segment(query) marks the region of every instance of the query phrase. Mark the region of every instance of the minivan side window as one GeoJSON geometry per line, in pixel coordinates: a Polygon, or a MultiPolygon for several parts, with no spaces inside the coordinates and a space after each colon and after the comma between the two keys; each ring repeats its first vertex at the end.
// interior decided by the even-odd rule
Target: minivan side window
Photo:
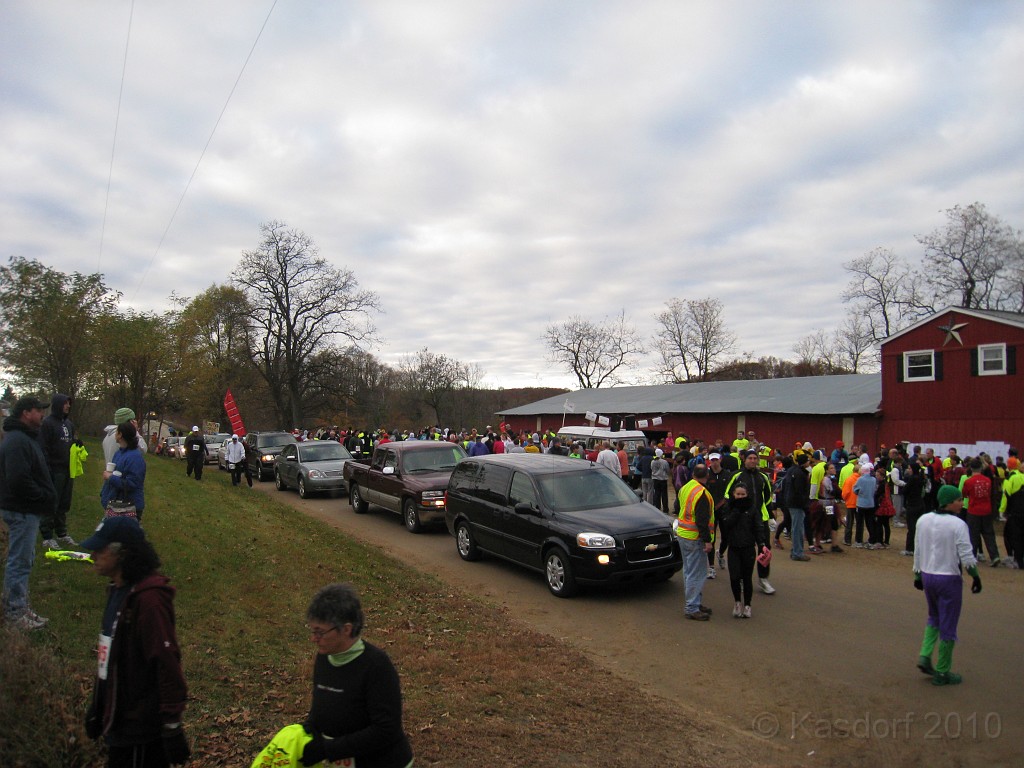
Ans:
{"type": "Polygon", "coordinates": [[[537,495],[529,476],[521,472],[516,472],[513,477],[509,498],[509,505],[514,507],[520,503],[525,503],[536,509],[540,508],[538,501],[537,495]]]}
{"type": "Polygon", "coordinates": [[[478,479],[477,495],[481,500],[498,505],[504,505],[511,472],[508,468],[491,464],[481,464],[478,479]]]}

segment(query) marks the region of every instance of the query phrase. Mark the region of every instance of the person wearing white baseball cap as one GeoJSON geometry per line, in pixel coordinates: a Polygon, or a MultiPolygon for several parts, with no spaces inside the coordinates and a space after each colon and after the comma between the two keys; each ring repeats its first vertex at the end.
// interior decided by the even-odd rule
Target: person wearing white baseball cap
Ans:
{"type": "Polygon", "coordinates": [[[198,426],[193,426],[191,432],[185,441],[186,463],[187,463],[186,472],[187,476],[194,476],[197,481],[201,480],[203,470],[207,454],[207,445],[203,435],[198,426]]]}

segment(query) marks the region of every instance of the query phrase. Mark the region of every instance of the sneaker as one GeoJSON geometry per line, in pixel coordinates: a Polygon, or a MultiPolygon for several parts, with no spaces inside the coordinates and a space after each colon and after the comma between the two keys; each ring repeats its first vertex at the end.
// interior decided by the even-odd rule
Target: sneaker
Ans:
{"type": "Polygon", "coordinates": [[[935,676],[935,671],[930,657],[922,655],[918,658],[917,667],[924,675],[935,676]]]}
{"type": "Polygon", "coordinates": [[[1000,557],[995,557],[991,562],[991,567],[998,567],[1001,563],[1002,562],[1000,557]]]}
{"type": "Polygon", "coordinates": [[[831,544],[832,542],[832,538],[830,537],[823,540],[824,545],[825,544],[831,544]]]}
{"type": "Polygon", "coordinates": [[[900,553],[901,556],[913,556],[915,552],[908,550],[902,550],[900,553]]]}
{"type": "Polygon", "coordinates": [[[775,593],[776,589],[769,583],[767,579],[761,578],[759,580],[759,585],[762,592],[769,595],[775,593]]]}
{"type": "Polygon", "coordinates": [[[861,542],[858,542],[853,545],[854,548],[860,549],[864,549],[868,546],[861,542]]]}
{"type": "Polygon", "coordinates": [[[78,543],[69,535],[66,535],[57,537],[58,542],[65,547],[77,547],[78,543]]]}
{"type": "Polygon", "coordinates": [[[48,625],[49,619],[41,616],[35,612],[30,608],[25,608],[25,615],[34,621],[39,622],[43,625],[48,625]]]}
{"type": "Polygon", "coordinates": [[[805,554],[801,555],[791,555],[790,558],[791,560],[799,562],[803,562],[810,561],[811,558],[805,554]]]}
{"type": "Polygon", "coordinates": [[[29,611],[24,611],[15,618],[8,618],[8,624],[15,629],[26,631],[32,631],[45,628],[46,622],[32,618],[29,611]]]}
{"type": "Polygon", "coordinates": [[[743,609],[742,618],[747,619],[752,618],[751,606],[747,605],[743,609]]]}
{"type": "Polygon", "coordinates": [[[716,577],[716,569],[713,567],[709,567],[707,573],[707,579],[714,580],[716,577]]]}
{"type": "Polygon", "coordinates": [[[725,559],[720,553],[718,556],[718,568],[722,570],[727,570],[725,559]]]}
{"type": "Polygon", "coordinates": [[[61,548],[59,544],[56,539],[46,539],[42,542],[44,549],[54,550],[58,550],[61,548]]]}
{"type": "Polygon", "coordinates": [[[713,615],[713,610],[709,607],[701,604],[699,610],[709,616],[713,615]]]}
{"type": "Polygon", "coordinates": [[[905,528],[907,527],[905,523],[899,521],[895,521],[893,524],[894,527],[899,528],[905,528]]]}
{"type": "Polygon", "coordinates": [[[843,548],[838,545],[833,544],[830,549],[832,553],[842,553],[844,552],[843,548]]]}
{"type": "Polygon", "coordinates": [[[785,549],[780,540],[776,538],[773,543],[773,547],[784,551],[785,549]]]}
{"type": "Polygon", "coordinates": [[[979,563],[984,562],[986,562],[986,558],[984,554],[982,553],[978,553],[976,558],[979,563]]]}
{"type": "Polygon", "coordinates": [[[743,605],[739,602],[734,603],[734,608],[732,614],[734,618],[741,618],[743,611],[743,605]]]}
{"type": "Polygon", "coordinates": [[[932,679],[932,684],[937,686],[956,685],[962,683],[962,676],[958,674],[950,672],[936,672],[932,679]]]}
{"type": "Polygon", "coordinates": [[[824,554],[824,549],[820,547],[816,546],[811,546],[808,551],[812,554],[824,554]]]}
{"type": "Polygon", "coordinates": [[[699,611],[694,612],[688,612],[684,613],[685,618],[690,620],[701,621],[709,621],[709,615],[699,611]]]}
{"type": "Polygon", "coordinates": [[[789,531],[787,531],[783,533],[783,537],[789,540],[791,540],[791,535],[789,531]]]}

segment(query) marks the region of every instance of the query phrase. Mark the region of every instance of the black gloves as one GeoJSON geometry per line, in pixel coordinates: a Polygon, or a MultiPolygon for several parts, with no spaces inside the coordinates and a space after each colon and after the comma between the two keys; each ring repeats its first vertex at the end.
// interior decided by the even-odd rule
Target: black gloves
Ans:
{"type": "Polygon", "coordinates": [[[301,759],[302,766],[314,766],[326,759],[325,745],[323,735],[306,727],[307,731],[312,733],[314,739],[305,746],[301,759]]]}
{"type": "Polygon", "coordinates": [[[914,584],[914,588],[921,591],[924,589],[922,580],[920,574],[915,574],[914,584]]]}
{"type": "Polygon", "coordinates": [[[976,595],[982,591],[982,584],[979,576],[975,574],[972,578],[971,592],[976,595]]]}
{"type": "Polygon", "coordinates": [[[186,763],[192,755],[182,727],[180,723],[164,724],[161,731],[165,755],[170,765],[180,765],[186,763]]]}

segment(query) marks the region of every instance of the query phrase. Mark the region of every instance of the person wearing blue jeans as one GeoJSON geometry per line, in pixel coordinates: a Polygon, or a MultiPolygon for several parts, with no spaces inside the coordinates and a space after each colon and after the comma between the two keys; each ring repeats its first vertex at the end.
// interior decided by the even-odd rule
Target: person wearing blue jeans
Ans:
{"type": "Polygon", "coordinates": [[[0,446],[0,510],[8,531],[9,542],[2,597],[4,622],[21,629],[38,629],[46,625],[47,620],[32,611],[29,599],[29,578],[34,562],[35,540],[40,528],[41,518],[56,512],[57,496],[43,452],[38,442],[38,431],[44,415],[45,405],[35,397],[23,397],[16,402],[11,415],[3,421],[4,438],[0,446]]]}
{"type": "Polygon", "coordinates": [[[790,554],[791,559],[797,561],[807,561],[811,558],[804,554],[806,511],[810,503],[810,480],[807,468],[808,457],[806,453],[802,452],[796,455],[794,465],[786,470],[786,478],[783,483],[787,489],[786,506],[790,513],[791,525],[791,538],[792,546],[790,554]]]}
{"type": "Polygon", "coordinates": [[[712,611],[702,603],[702,590],[708,574],[707,553],[713,551],[715,531],[714,501],[706,486],[709,471],[702,463],[693,468],[692,479],[681,488],[678,495],[680,509],[676,523],[676,531],[682,551],[686,601],[685,618],[704,622],[710,619],[712,611]]]}

